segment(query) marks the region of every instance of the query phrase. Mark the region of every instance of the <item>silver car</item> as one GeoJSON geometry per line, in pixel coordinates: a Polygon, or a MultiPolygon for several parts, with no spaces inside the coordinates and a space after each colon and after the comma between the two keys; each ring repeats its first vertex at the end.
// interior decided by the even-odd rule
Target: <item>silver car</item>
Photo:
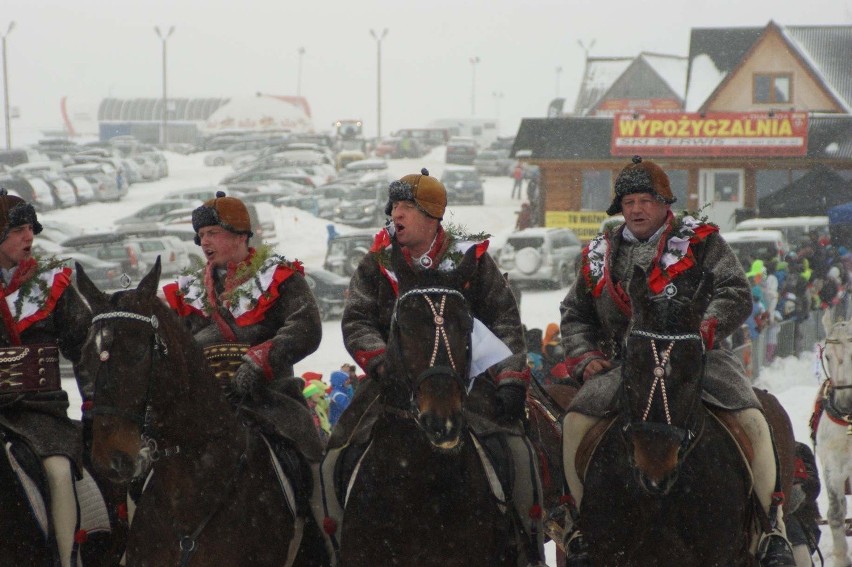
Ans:
{"type": "Polygon", "coordinates": [[[557,288],[569,286],[576,277],[576,264],[582,249],[582,244],[574,232],[566,228],[548,228],[539,227],[525,229],[511,234],[499,252],[498,261],[502,270],[508,274],[509,281],[527,287],[552,287],[557,288]]]}

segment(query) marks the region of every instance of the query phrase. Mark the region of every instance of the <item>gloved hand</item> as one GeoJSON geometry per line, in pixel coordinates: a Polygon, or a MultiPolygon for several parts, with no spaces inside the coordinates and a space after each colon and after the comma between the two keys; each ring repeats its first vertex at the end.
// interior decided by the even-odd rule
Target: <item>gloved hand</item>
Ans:
{"type": "Polygon", "coordinates": [[[386,382],[387,373],[384,354],[380,354],[372,359],[367,369],[367,375],[372,379],[380,383],[386,382]]]}
{"type": "Polygon", "coordinates": [[[526,415],[526,388],[520,384],[506,383],[501,385],[497,388],[495,396],[496,400],[496,418],[501,421],[503,420],[510,421],[523,420],[526,415]]]}
{"type": "Polygon", "coordinates": [[[262,369],[254,362],[244,356],[243,362],[237,370],[232,381],[235,392],[241,396],[250,395],[263,380],[265,380],[262,369]]]}

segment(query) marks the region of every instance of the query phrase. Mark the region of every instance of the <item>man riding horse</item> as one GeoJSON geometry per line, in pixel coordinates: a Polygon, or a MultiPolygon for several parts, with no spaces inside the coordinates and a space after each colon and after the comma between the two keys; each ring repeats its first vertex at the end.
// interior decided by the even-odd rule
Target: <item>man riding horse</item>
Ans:
{"type": "MultiPolygon", "coordinates": [[[[523,432],[526,394],[530,379],[518,307],[506,280],[487,251],[488,242],[484,236],[474,237],[457,234],[441,226],[447,203],[447,193],[443,184],[424,169],[418,174],[407,175],[390,184],[385,212],[392,222],[377,233],[371,250],[361,261],[350,283],[348,300],[342,318],[343,339],[347,349],[366,374],[351,403],[333,431],[323,465],[325,487],[334,486],[334,470],[341,452],[353,446],[352,454],[358,455],[359,433],[365,430],[364,424],[375,420],[375,406],[383,383],[390,379],[386,369],[385,352],[398,293],[397,278],[390,265],[390,252],[394,241],[401,246],[406,261],[416,270],[453,270],[468,250],[476,248],[476,270],[465,293],[473,315],[482,324],[474,327],[472,363],[476,373],[467,403],[468,408],[503,426],[503,436],[514,471],[513,495],[516,512],[535,555],[544,560],[539,500],[541,489],[532,449],[523,432]],[[499,346],[490,352],[478,352],[479,338],[499,346]]],[[[343,514],[334,490],[325,490],[329,518],[327,529],[333,534],[343,514]]],[[[392,400],[381,400],[387,405],[409,408],[409,398],[392,400]]]]}
{"type": "Polygon", "coordinates": [[[41,461],[46,482],[50,522],[60,563],[64,567],[76,564],[75,533],[80,521],[73,480],[81,476],[83,447],[81,428],[67,417],[68,396],[61,386],[58,352],[71,361],[84,399],[91,397],[89,376],[79,364],[81,351],[91,319],[90,311],[71,283],[71,270],[54,261],[46,261],[32,257],[33,239],[43,230],[32,205],[0,188],[0,310],[2,325],[0,332],[3,354],[0,364],[0,437],[7,443],[27,446],[41,461]]]}
{"type": "MultiPolygon", "coordinates": [[[[564,420],[563,456],[566,481],[579,513],[584,487],[575,467],[578,446],[591,428],[614,409],[621,376],[621,351],[631,318],[631,306],[626,290],[637,265],[647,274],[649,288],[660,300],[673,299],[678,293],[678,275],[695,265],[714,274],[713,295],[700,328],[706,349],[703,401],[732,412],[753,446],[754,493],[767,515],[772,530],[762,534],[758,546],[758,558],[762,566],[785,566],[794,564],[781,517],[776,457],[769,426],[739,360],[729,351],[717,346],[744,322],[751,310],[751,293],[741,265],[714,225],[689,216],[675,216],[670,209],[674,199],[667,174],[654,163],[635,156],[615,180],[615,195],[607,214],[624,213],[624,223],[593,239],[583,252],[581,272],[561,304],[561,334],[566,355],[564,373],[583,383],[564,420]]],[[[589,565],[588,548],[580,531],[575,529],[566,534],[568,565],[589,565]]]]}
{"type": "Polygon", "coordinates": [[[215,197],[193,211],[192,221],[196,244],[200,246],[208,262],[204,268],[163,287],[163,292],[168,303],[182,318],[205,354],[228,396],[252,422],[259,426],[276,448],[280,449],[277,439],[285,439],[285,445],[296,449],[309,465],[312,479],[311,511],[320,531],[323,519],[319,466],[323,449],[310,412],[302,394],[302,380],[293,377],[293,365],[318,349],[322,333],[320,314],[313,295],[305,279],[302,264],[297,260],[290,261],[263,246],[256,249],[247,245],[252,233],[248,210],[243,202],[220,191],[215,197]]]}

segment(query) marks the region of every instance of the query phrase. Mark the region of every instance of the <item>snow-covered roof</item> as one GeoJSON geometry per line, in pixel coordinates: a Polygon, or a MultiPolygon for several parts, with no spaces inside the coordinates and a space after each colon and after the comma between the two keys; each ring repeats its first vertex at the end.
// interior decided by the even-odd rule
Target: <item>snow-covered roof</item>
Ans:
{"type": "Polygon", "coordinates": [[[669,87],[683,99],[686,89],[686,82],[688,67],[688,61],[687,57],[643,52],[640,56],[656,71],[669,87]]]}
{"type": "Polygon", "coordinates": [[[588,57],[583,80],[575,105],[575,114],[583,116],[590,112],[600,99],[636,58],[630,57],[588,57]]]}

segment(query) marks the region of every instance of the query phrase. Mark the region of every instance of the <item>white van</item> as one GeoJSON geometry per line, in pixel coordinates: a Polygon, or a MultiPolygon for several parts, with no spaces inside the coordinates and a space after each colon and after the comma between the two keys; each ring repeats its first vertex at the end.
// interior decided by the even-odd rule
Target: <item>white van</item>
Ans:
{"type": "Polygon", "coordinates": [[[787,242],[794,247],[797,247],[813,228],[823,234],[828,234],[828,216],[806,216],[801,217],[757,218],[745,220],[736,225],[735,231],[748,230],[780,230],[784,235],[787,242]]]}
{"type": "Polygon", "coordinates": [[[788,245],[783,233],[779,230],[765,229],[767,230],[736,230],[720,234],[733,250],[742,263],[749,263],[757,258],[768,262],[773,259],[782,260],[789,250],[788,245]]]}

